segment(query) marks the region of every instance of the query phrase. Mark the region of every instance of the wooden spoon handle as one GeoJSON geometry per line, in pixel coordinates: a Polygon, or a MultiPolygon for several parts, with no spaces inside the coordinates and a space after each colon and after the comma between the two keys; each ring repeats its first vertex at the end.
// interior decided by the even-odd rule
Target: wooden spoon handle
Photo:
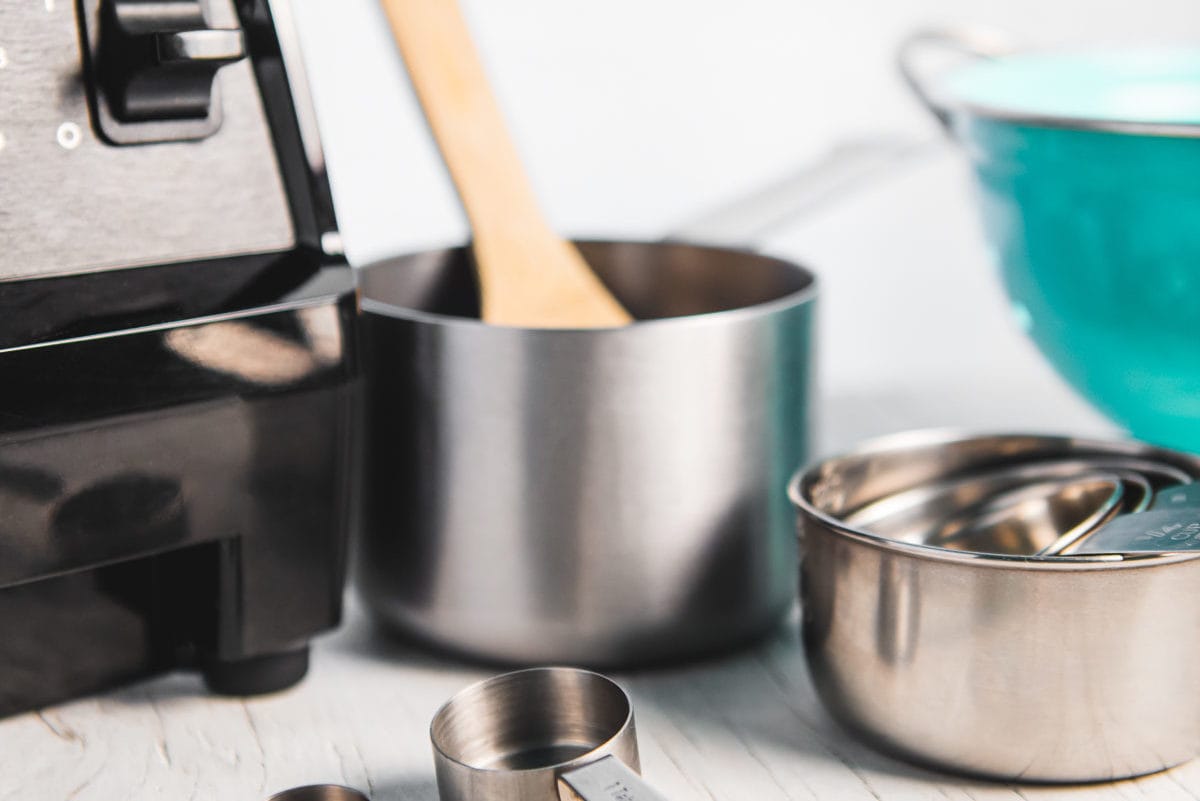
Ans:
{"type": "Polygon", "coordinates": [[[461,11],[453,0],[382,0],[396,41],[402,51],[413,86],[477,237],[496,235],[513,219],[544,219],[489,85],[461,11]]]}
{"type": "Polygon", "coordinates": [[[482,317],[485,322],[526,327],[606,327],[628,324],[630,316],[596,276],[573,245],[555,234],[543,217],[489,87],[462,15],[455,0],[382,0],[419,99],[472,226],[475,263],[480,288],[482,317]]]}

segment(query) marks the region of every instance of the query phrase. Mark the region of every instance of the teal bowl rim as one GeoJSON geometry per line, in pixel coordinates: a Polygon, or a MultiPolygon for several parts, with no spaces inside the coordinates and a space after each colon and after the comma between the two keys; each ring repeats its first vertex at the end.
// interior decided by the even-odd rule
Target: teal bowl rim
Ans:
{"type": "Polygon", "coordinates": [[[1200,122],[1188,121],[1141,120],[1134,118],[1049,113],[1002,106],[965,98],[947,89],[940,76],[924,75],[913,60],[924,49],[939,49],[971,59],[996,60],[1035,54],[1051,54],[1072,50],[1068,48],[1050,46],[1034,47],[1017,45],[1010,35],[1000,30],[978,26],[918,29],[905,37],[896,51],[895,58],[901,77],[922,103],[949,129],[953,117],[968,115],[1009,124],[1044,128],[1171,138],[1200,138],[1200,122]]]}
{"type": "Polygon", "coordinates": [[[938,104],[946,111],[954,114],[963,113],[1011,124],[1037,127],[1172,138],[1200,138],[1200,124],[1190,123],[1148,122],[1114,118],[1085,118],[1016,111],[963,100],[944,101],[940,99],[938,104]]]}

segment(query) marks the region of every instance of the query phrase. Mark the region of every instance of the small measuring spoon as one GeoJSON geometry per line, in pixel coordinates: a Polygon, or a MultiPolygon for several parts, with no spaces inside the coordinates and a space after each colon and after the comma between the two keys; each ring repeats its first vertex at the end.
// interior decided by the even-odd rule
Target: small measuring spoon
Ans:
{"type": "Polygon", "coordinates": [[[267,801],[368,801],[367,797],[359,791],[342,785],[326,784],[294,787],[271,796],[267,801]]]}
{"type": "Polygon", "coordinates": [[[523,670],[500,675],[471,686],[454,696],[435,715],[430,727],[440,801],[666,801],[641,780],[632,706],[628,696],[617,683],[597,673],[573,668],[552,667],[523,670]]]}

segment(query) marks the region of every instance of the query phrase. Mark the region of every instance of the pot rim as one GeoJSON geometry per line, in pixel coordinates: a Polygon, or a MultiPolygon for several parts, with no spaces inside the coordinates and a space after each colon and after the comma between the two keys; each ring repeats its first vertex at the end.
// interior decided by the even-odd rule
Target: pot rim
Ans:
{"type": "MultiPolygon", "coordinates": [[[[816,274],[796,261],[745,248],[723,247],[673,240],[620,240],[587,238],[570,240],[577,244],[621,245],[679,247],[770,261],[805,279],[803,287],[763,302],[717,311],[677,316],[635,320],[628,325],[605,328],[537,328],[486,323],[477,318],[426,311],[369,297],[361,283],[359,287],[361,310],[366,313],[427,324],[491,330],[496,329],[522,333],[567,336],[628,336],[649,328],[729,324],[766,317],[795,308],[812,304],[817,298],[820,283],[816,274]]],[[[368,271],[402,259],[469,249],[469,244],[431,249],[375,260],[357,269],[368,271]]]]}

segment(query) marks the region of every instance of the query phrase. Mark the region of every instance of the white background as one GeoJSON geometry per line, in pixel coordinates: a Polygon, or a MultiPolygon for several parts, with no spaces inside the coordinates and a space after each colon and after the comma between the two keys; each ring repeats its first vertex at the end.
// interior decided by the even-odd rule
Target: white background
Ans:
{"type": "MultiPolygon", "coordinates": [[[[812,156],[837,138],[858,134],[933,132],[926,118],[905,91],[892,66],[893,49],[904,34],[920,26],[971,22],[999,26],[1032,43],[1099,40],[1197,39],[1200,35],[1200,7],[1192,0],[830,0],[461,0],[510,124],[549,215],[564,233],[621,236],[653,235],[731,195],[763,183],[812,156]]],[[[464,237],[455,202],[416,108],[376,0],[296,0],[296,12],[308,58],[344,230],[353,256],[371,257],[464,237]]]]}
{"type": "MultiPolygon", "coordinates": [[[[921,26],[972,23],[1002,27],[1028,43],[1194,41],[1200,36],[1200,7],[1192,0],[1012,0],[1002,3],[955,0],[800,2],[793,0],[604,0],[464,0],[465,12],[546,212],[565,235],[622,238],[657,237],[722,203],[793,172],[847,138],[888,137],[937,140],[938,131],[898,79],[893,62],[894,47],[906,33],[921,26]]],[[[822,442],[827,448],[898,427],[956,425],[1071,431],[1097,430],[1101,420],[1069,395],[1011,323],[974,215],[969,177],[961,152],[944,144],[922,159],[905,162],[864,191],[805,217],[759,246],[810,265],[822,281],[820,354],[822,442]]],[[[354,262],[465,240],[463,219],[417,108],[375,0],[300,0],[296,5],[347,250],[354,262]]]]}

